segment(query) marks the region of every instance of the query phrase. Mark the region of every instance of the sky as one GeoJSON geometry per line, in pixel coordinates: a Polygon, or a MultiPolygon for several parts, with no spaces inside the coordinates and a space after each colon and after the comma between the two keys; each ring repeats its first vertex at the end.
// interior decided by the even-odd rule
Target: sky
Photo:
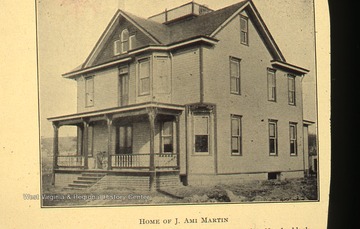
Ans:
{"type": "MultiPolygon", "coordinates": [[[[76,81],[62,78],[62,74],[70,71],[84,62],[118,8],[139,16],[146,18],[150,16],[189,2],[189,0],[78,0],[37,0],[38,61],[39,83],[40,135],[44,137],[52,137],[53,131],[51,124],[46,118],[62,115],[76,113],[76,81]]],[[[304,119],[316,122],[316,91],[314,21],[313,6],[313,0],[252,0],[283,54],[289,63],[309,69],[309,73],[303,80],[304,119]]],[[[195,2],[206,5],[210,8],[216,10],[236,3],[241,0],[196,0],[195,2]]],[[[74,130],[61,128],[60,136],[74,135],[74,130]]]]}

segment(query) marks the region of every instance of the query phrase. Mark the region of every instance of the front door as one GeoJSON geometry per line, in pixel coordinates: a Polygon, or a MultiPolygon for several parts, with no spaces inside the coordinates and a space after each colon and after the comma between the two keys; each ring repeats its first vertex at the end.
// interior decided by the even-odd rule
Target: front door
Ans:
{"type": "Polygon", "coordinates": [[[132,126],[118,126],[116,129],[116,154],[132,154],[132,140],[133,142],[132,135],[132,126]]]}

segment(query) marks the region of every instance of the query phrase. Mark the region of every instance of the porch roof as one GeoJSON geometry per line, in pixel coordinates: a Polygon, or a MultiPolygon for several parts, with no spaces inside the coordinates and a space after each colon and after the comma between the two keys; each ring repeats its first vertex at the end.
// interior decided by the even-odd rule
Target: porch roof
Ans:
{"type": "Polygon", "coordinates": [[[48,118],[48,121],[55,122],[65,125],[72,125],[80,123],[85,119],[90,119],[90,121],[102,120],[106,118],[106,116],[110,115],[114,118],[127,117],[148,114],[148,109],[156,109],[158,114],[173,115],[179,115],[185,110],[185,106],[176,104],[157,103],[153,102],[148,102],[146,103],[134,104],[126,106],[121,107],[117,107],[105,109],[86,112],[65,115],[53,117],[48,118]]]}

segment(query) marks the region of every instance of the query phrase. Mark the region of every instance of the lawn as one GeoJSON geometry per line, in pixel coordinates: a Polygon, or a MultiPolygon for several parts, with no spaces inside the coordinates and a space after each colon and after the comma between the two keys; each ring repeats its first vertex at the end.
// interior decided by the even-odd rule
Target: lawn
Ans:
{"type": "Polygon", "coordinates": [[[174,188],[161,189],[161,190],[152,192],[146,191],[138,191],[130,189],[123,190],[113,189],[89,190],[79,191],[58,189],[44,183],[49,184],[51,176],[48,174],[43,176],[43,206],[62,206],[66,207],[77,206],[113,206],[136,205],[182,204],[225,203],[223,202],[241,203],[264,202],[284,202],[313,201],[317,200],[317,180],[315,177],[283,180],[281,181],[257,181],[228,185],[198,186],[185,186],[174,188]]]}
{"type": "MultiPolygon", "coordinates": [[[[67,190],[56,188],[51,185],[52,159],[51,151],[52,139],[42,139],[42,206],[62,206],[66,207],[77,206],[107,206],[114,205],[118,206],[129,205],[148,205],[171,204],[185,204],[222,203],[226,202],[239,203],[266,202],[283,202],[306,201],[314,201],[318,199],[317,178],[313,177],[305,178],[268,181],[257,181],[237,183],[230,185],[194,186],[185,186],[174,188],[161,189],[155,192],[147,192],[128,189],[124,190],[114,189],[90,190],[81,191],[67,190]]],[[[64,151],[72,151],[76,150],[75,138],[71,137],[65,137],[61,139],[60,149],[64,151]]]]}

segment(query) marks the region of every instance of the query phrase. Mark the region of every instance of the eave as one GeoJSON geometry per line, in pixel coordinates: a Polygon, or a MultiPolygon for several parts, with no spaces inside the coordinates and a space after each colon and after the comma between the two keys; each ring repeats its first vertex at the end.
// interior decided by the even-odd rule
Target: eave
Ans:
{"type": "Polygon", "coordinates": [[[284,62],[277,60],[272,60],[271,63],[274,68],[280,69],[299,76],[302,76],[308,73],[309,71],[309,70],[295,65],[284,62]]]}
{"type": "Polygon", "coordinates": [[[97,70],[104,68],[110,67],[118,64],[127,62],[132,60],[132,56],[138,55],[145,52],[160,51],[168,51],[190,45],[193,45],[197,43],[201,43],[210,45],[214,45],[219,41],[216,39],[204,36],[197,36],[199,37],[194,37],[189,39],[174,43],[167,45],[151,45],[137,49],[131,50],[127,53],[125,57],[108,62],[95,66],[87,67],[79,70],[66,73],[62,75],[65,78],[73,78],[79,75],[88,73],[97,70]]]}
{"type": "Polygon", "coordinates": [[[180,113],[185,110],[185,107],[181,105],[161,103],[147,102],[148,103],[135,104],[122,107],[117,107],[87,112],[77,113],[59,116],[53,117],[48,118],[48,121],[65,125],[73,125],[79,123],[84,119],[92,119],[96,120],[100,118],[100,119],[106,116],[106,115],[121,116],[127,117],[128,116],[143,114],[147,114],[147,109],[152,108],[158,109],[160,113],[168,114],[176,114],[180,113]]]}
{"type": "Polygon", "coordinates": [[[313,121],[307,120],[303,120],[303,125],[307,126],[315,124],[315,122],[313,121]]]}

